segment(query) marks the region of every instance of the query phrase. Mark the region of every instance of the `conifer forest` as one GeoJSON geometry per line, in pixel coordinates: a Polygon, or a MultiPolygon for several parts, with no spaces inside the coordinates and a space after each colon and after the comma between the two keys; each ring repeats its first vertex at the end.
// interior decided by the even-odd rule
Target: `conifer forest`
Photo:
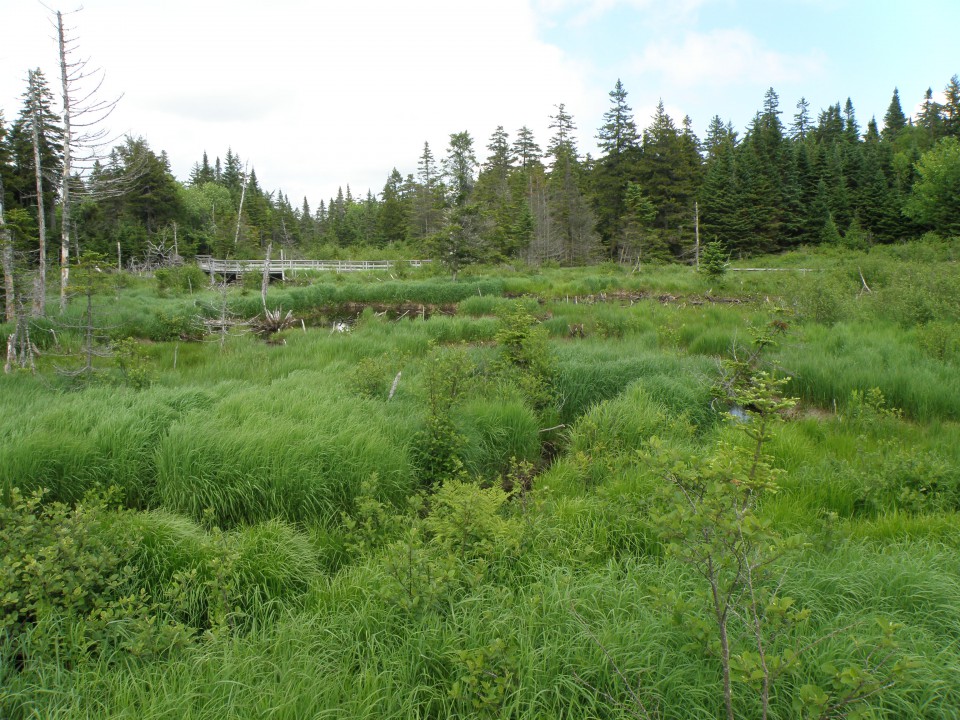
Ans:
{"type": "Polygon", "coordinates": [[[660,103],[652,117],[636,117],[625,85],[616,79],[602,117],[577,117],[558,101],[546,135],[499,125],[487,139],[450,127],[449,144],[383,159],[383,187],[357,192],[346,176],[334,198],[292,198],[264,184],[243,147],[209,147],[184,178],[174,177],[167,154],[137,134],[115,137],[106,129],[116,100],[76,86],[83,71],[57,12],[61,77],[26,70],[20,107],[0,108],[0,177],[4,371],[0,380],[0,719],[451,718],[577,719],[638,718],[960,718],[960,79],[931,78],[931,89],[895,88],[883,117],[859,118],[851,99],[821,108],[767,90],[746,128],[713,116],[702,138],[660,103]],[[596,135],[596,157],[577,146],[583,126],[596,135]]]}

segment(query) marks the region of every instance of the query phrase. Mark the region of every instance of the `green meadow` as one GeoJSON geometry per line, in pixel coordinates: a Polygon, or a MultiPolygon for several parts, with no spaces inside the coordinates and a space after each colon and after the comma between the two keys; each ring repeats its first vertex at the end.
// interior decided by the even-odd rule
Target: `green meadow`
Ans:
{"type": "Polygon", "coordinates": [[[270,286],[266,306],[293,314],[294,324],[274,334],[250,332],[263,309],[258,278],[219,289],[188,268],[155,277],[111,276],[91,298],[74,298],[64,316],[34,323],[37,373],[17,369],[0,379],[0,718],[280,718],[834,718],[958,718],[960,710],[960,244],[931,239],[859,252],[824,250],[750,259],[713,278],[685,266],[471,267],[454,282],[434,270],[303,276],[270,286]]]}

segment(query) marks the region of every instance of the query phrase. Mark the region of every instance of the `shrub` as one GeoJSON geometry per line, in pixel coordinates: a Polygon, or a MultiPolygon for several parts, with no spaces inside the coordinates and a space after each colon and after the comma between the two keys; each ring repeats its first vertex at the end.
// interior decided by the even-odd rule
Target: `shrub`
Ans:
{"type": "Polygon", "coordinates": [[[187,292],[193,293],[208,286],[210,281],[205,273],[197,265],[189,264],[175,267],[158,269],[154,273],[157,289],[157,294],[162,297],[171,291],[178,293],[187,292]]]}
{"type": "Polygon", "coordinates": [[[169,312],[165,310],[159,310],[155,315],[152,323],[148,330],[149,339],[157,342],[178,340],[191,341],[199,341],[204,337],[206,330],[202,317],[197,314],[188,312],[184,310],[169,312]]]}
{"type": "Polygon", "coordinates": [[[25,497],[16,489],[10,491],[7,504],[0,505],[0,589],[0,660],[28,668],[50,661],[66,663],[119,651],[139,655],[157,654],[186,640],[185,628],[162,618],[150,597],[141,589],[131,561],[135,551],[135,539],[120,532],[114,518],[127,512],[118,507],[116,493],[92,493],[74,507],[59,502],[42,504],[42,491],[25,497]]]}

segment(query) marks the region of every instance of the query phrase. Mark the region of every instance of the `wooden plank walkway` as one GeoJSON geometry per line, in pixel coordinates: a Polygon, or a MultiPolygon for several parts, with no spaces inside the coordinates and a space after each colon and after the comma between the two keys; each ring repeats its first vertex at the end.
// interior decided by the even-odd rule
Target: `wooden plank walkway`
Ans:
{"type": "MultiPolygon", "coordinates": [[[[270,259],[268,272],[272,275],[278,275],[304,270],[334,271],[338,273],[371,270],[388,270],[398,265],[406,265],[417,268],[430,263],[429,259],[421,260],[395,261],[385,260],[360,261],[356,260],[313,260],[291,259],[270,259]]],[[[200,269],[209,274],[214,273],[237,276],[247,273],[263,273],[266,260],[245,260],[219,259],[197,255],[196,260],[200,269]]]]}

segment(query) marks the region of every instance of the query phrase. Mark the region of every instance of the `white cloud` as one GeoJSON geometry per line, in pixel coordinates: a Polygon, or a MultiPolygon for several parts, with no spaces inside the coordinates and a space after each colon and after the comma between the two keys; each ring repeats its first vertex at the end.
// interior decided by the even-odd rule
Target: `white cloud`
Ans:
{"type": "Polygon", "coordinates": [[[535,7],[542,15],[553,16],[564,14],[569,16],[569,22],[574,25],[582,25],[598,19],[612,10],[622,7],[644,12],[652,22],[693,17],[700,8],[717,0],[672,0],[668,2],[661,0],[536,0],[535,7]]]}
{"type": "MultiPolygon", "coordinates": [[[[482,159],[489,134],[501,123],[512,134],[525,123],[546,144],[548,117],[562,101],[577,115],[589,97],[583,66],[539,38],[538,18],[527,2],[508,0],[465,1],[429,0],[302,3],[297,0],[276,0],[268,5],[259,0],[172,0],[131,3],[120,0],[87,0],[85,10],[72,17],[83,54],[106,69],[105,93],[126,93],[110,122],[115,131],[144,135],[155,151],[167,150],[177,177],[184,178],[205,149],[212,159],[230,147],[254,165],[265,188],[280,187],[295,200],[306,194],[312,205],[336,193],[337,186],[349,183],[356,194],[380,190],[394,164],[404,173],[413,172],[425,139],[440,158],[451,133],[469,129],[482,159]]],[[[56,57],[44,10],[24,5],[15,9],[18,35],[32,37],[28,48],[0,49],[4,62],[26,58],[24,68],[42,61],[49,77],[56,77],[56,57]]],[[[2,98],[19,96],[22,83],[2,83],[2,98]]],[[[9,122],[20,104],[3,101],[9,122]]]]}
{"type": "Polygon", "coordinates": [[[822,51],[812,50],[796,56],[767,49],[758,38],[741,29],[719,29],[704,33],[688,32],[681,41],[665,40],[647,45],[641,54],[631,62],[632,71],[639,74],[652,74],[661,77],[664,87],[675,86],[722,87],[757,84],[766,86],[803,80],[810,82],[823,72],[826,60],[822,51]]]}

